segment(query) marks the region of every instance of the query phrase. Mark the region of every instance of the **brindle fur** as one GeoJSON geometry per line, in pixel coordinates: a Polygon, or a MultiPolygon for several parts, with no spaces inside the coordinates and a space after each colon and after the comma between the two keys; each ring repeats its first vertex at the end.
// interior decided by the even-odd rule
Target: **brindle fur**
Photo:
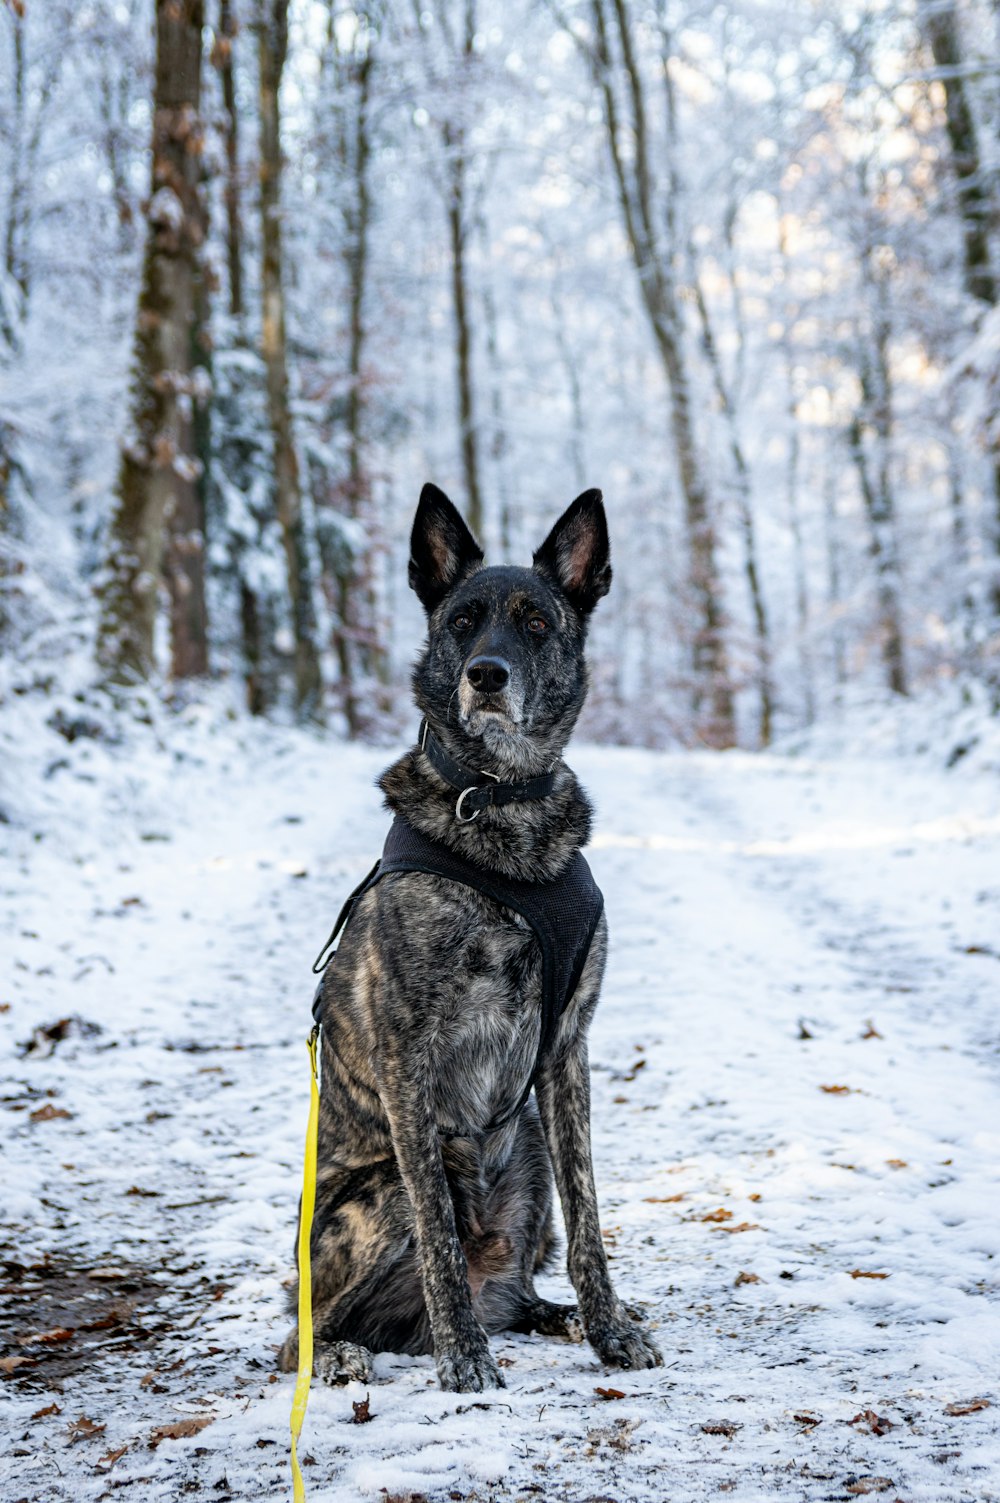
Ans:
{"type": "MultiPolygon", "coordinates": [[[[519,916],[464,886],[419,872],[385,876],[358,904],[321,986],[322,1075],[316,1208],[311,1239],[316,1374],[328,1380],[369,1376],[374,1350],[434,1354],[442,1387],[469,1392],[504,1384],[487,1336],[505,1329],[588,1339],[605,1364],[629,1368],[659,1364],[659,1351],[631,1319],[612,1288],[600,1231],[590,1145],[587,1035],[605,965],[607,933],[602,917],[581,977],[526,1104],[507,1125],[486,1131],[518,1098],[534,1067],[541,1023],[541,955],[533,932],[519,916]],[[580,1308],[553,1305],[536,1295],[533,1276],[553,1255],[552,1172],[554,1168],[568,1234],[568,1267],[580,1308]]],[[[582,706],[587,686],[583,652],[588,614],[610,584],[607,532],[600,492],[586,492],[560,519],[528,568],[483,568],[483,554],[446,496],[427,485],[414,522],[410,579],[429,614],[429,635],[412,677],[416,702],[447,751],[465,764],[515,780],[556,768],[553,792],[541,800],[486,809],[470,824],[455,820],[456,794],[416,747],[391,766],[379,780],[387,805],[422,831],[495,872],[533,880],[557,874],[590,835],[591,805],[561,755],[582,706]],[[474,658],[502,660],[510,679],[498,693],[474,689],[465,670],[474,658]]],[[[283,1345],[280,1364],[287,1372],[297,1365],[297,1329],[283,1345]]]]}

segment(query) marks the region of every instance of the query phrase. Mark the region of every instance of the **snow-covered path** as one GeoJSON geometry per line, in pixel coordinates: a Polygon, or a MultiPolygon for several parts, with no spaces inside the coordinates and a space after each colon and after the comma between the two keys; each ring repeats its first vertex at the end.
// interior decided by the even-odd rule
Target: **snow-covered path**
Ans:
{"type": "MultiPolygon", "coordinates": [[[[1000,1497],[1000,1402],[994,1385],[1000,1341],[1000,1110],[997,1103],[1000,978],[1000,816],[990,781],[903,764],[578,749],[571,759],[598,803],[598,837],[589,854],[607,900],[614,938],[608,981],[592,1036],[596,1168],[609,1250],[622,1296],[645,1307],[666,1355],[662,1371],[608,1375],[587,1348],[518,1337],[495,1338],[509,1387],[480,1397],[440,1393],[429,1360],[381,1357],[371,1387],[313,1388],[304,1440],[308,1494],[315,1502],[359,1498],[634,1500],[886,1497],[939,1502],[1000,1497]],[[350,1423],[367,1391],[373,1422],[350,1423]]],[[[386,755],[239,727],[207,734],[196,722],[165,751],[123,759],[82,738],[43,786],[31,828],[8,828],[0,900],[8,961],[3,974],[5,1284],[0,1497],[50,1503],[122,1496],[275,1499],[289,1496],[286,1442],[290,1381],[272,1372],[292,1240],[304,1114],[311,963],[343,896],[377,855],[386,821],[370,784],[386,755]],[[157,1428],[186,1421],[191,1435],[151,1443],[157,1428]],[[58,1042],[32,1032],[73,1016],[58,1042]]]]}

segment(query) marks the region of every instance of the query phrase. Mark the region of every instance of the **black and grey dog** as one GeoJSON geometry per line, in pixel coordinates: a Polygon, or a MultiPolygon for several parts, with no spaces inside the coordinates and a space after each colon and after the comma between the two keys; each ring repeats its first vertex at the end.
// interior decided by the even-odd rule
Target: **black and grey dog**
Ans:
{"type": "MultiPolygon", "coordinates": [[[[482,551],[447,496],[429,484],[421,495],[412,533],[409,578],[430,619],[428,641],[414,669],[415,699],[425,718],[420,743],[386,771],[379,784],[396,819],[381,867],[355,897],[344,937],[316,995],[323,1042],[317,1195],[311,1242],[316,1375],[369,1377],[373,1350],[434,1354],[442,1386],[464,1392],[504,1385],[487,1336],[505,1329],[588,1340],[605,1364],[648,1368],[663,1360],[612,1288],[601,1236],[591,1158],[587,1031],[598,997],[606,955],[606,921],[579,848],[588,840],[592,811],[562,754],[586,696],[584,645],[589,614],[611,584],[608,535],[600,491],[587,491],[568,508],[534,556],[532,568],[484,567],[482,551]],[[552,1169],[568,1233],[568,1267],[580,1308],[554,1305],[535,1294],[533,1277],[552,1255],[552,1169]]],[[[298,1333],[293,1329],[280,1352],[284,1371],[297,1365],[298,1333]]]]}

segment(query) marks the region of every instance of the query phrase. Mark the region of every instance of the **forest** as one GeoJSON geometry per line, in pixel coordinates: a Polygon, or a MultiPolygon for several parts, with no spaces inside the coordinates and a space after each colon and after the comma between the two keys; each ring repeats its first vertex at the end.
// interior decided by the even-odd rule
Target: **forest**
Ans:
{"type": "Polygon", "coordinates": [[[0,22],[0,613],[5,651],[44,680],[55,669],[81,693],[154,694],[181,706],[210,678],[253,714],[316,722],[361,739],[400,724],[419,613],[405,586],[408,527],[423,480],[451,493],[493,561],[526,560],[558,512],[586,485],[604,490],[612,532],[616,586],[592,637],[589,736],[639,744],[755,748],[833,714],[855,694],[913,696],[944,679],[979,687],[1000,707],[1000,560],[998,15],[986,0],[813,0],[797,8],[766,0],[384,0],[365,6],[302,0],[3,0],[0,22]]]}
{"type": "MultiPolygon", "coordinates": [[[[487,1103],[525,1075],[512,1017],[545,1010],[547,954],[534,957],[487,877],[530,871],[555,819],[605,897],[607,974],[588,1038],[532,1054],[557,1160],[578,1153],[551,1262],[537,1266],[540,1306],[488,1339],[491,1385],[454,1393],[389,1305],[424,1309],[385,1252],[386,1351],[342,1342],[324,1314],[299,1455],[308,1503],[826,1503],[869,1495],[948,1503],[995,1501],[1000,1473],[997,1066],[1000,1059],[1000,3],[988,0],[0,0],[0,1489],[22,1503],[289,1502],[289,1426],[305,1399],[288,1346],[314,1074],[314,957],[385,842],[394,768],[427,766],[419,825],[484,863],[476,900],[498,931],[470,927],[438,866],[393,871],[389,919],[352,940],[368,968],[343,1007],[370,1020],[370,1047],[345,1065],[325,1010],[319,1098],[376,1125],[366,1151],[323,1119],[313,1269],[337,1263],[335,1220],[363,1225],[361,1188],[332,1201],[331,1140],[358,1187],[416,1161],[438,1178],[445,1226],[452,1178],[495,1206],[505,1143],[533,1143],[529,1096],[498,1129],[487,1103]],[[535,717],[509,722],[543,772],[500,787],[493,732],[448,746],[451,711],[487,648],[457,648],[420,754],[410,677],[427,623],[408,578],[411,526],[426,481],[444,489],[494,562],[527,563],[576,496],[600,488],[610,530],[611,592],[598,517],[548,553],[572,638],[535,717]],[[610,1363],[629,1314],[653,1335],[662,1367],[610,1363]],[[577,624],[597,601],[587,639],[590,690],[575,740],[560,754],[584,688],[577,624]],[[610,1327],[589,1319],[604,1267],[623,1301],[610,1327]],[[380,1118],[405,1058],[415,1105],[380,1118]],[[427,1037],[399,1021],[403,974],[427,1037]],[[461,801],[473,791],[489,812],[460,831],[461,801]]],[[[410,1176],[384,1223],[461,1302],[510,1272],[508,1222],[484,1218],[421,1251],[410,1176]]],[[[575,891],[560,885],[550,949],[576,954],[575,891]]],[[[431,605],[444,568],[425,526],[412,576],[431,605]]],[[[561,1018],[590,1019],[600,931],[561,1018]]],[[[441,554],[475,559],[458,517],[435,500],[441,554]]],[[[435,619],[457,643],[466,606],[454,590],[435,619]]],[[[343,1265],[367,1289],[363,1244],[343,1265]]]]}

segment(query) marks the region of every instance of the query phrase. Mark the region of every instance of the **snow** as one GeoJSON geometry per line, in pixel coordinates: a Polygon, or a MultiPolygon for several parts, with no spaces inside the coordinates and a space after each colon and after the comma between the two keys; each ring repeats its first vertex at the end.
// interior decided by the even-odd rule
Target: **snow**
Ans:
{"type": "MultiPolygon", "coordinates": [[[[607,897],[613,940],[607,983],[592,1033],[594,1153],[606,1240],[619,1290],[656,1328],[666,1364],[655,1372],[606,1372],[588,1347],[506,1335],[493,1339],[508,1387],[485,1395],[443,1394],[429,1359],[379,1355],[372,1383],[312,1389],[301,1450],[312,1503],[372,1498],[597,1500],[847,1498],[885,1487],[887,1497],[943,1503],[1000,1497],[1000,1399],[996,1391],[1000,1169],[997,1059],[1000,982],[1000,825],[995,774],[971,755],[949,771],[933,706],[920,752],[914,733],[820,736],[774,755],[664,753],[578,746],[570,756],[599,808],[591,862],[607,897]],[[351,1423],[367,1395],[372,1423],[351,1423]]],[[[123,1339],[54,1381],[45,1363],[1,1377],[0,1497],[53,1503],[122,1496],[288,1498],[287,1430],[292,1380],[273,1371],[291,1255],[307,1098],[310,967],[344,895],[372,864],[387,823],[372,783],[389,754],[227,716],[216,703],[130,729],[119,741],[46,729],[40,701],[27,695],[4,730],[3,910],[4,1258],[26,1266],[49,1255],[84,1272],[125,1266],[155,1281],[155,1298],[124,1323],[123,1339]],[[156,1426],[211,1415],[199,1433],[149,1446],[156,1426]],[[65,1038],[24,1052],[35,1031],[72,1016],[65,1038]],[[80,1415],[106,1428],[90,1438],[68,1434],[80,1415]],[[73,1115],[31,1121],[45,1103],[73,1115]]],[[[5,1334],[4,1356],[35,1352],[17,1320],[5,1334]]],[[[544,1281],[549,1296],[570,1297],[562,1274],[544,1281]]],[[[67,697],[65,713],[102,720],[67,697]]]]}

